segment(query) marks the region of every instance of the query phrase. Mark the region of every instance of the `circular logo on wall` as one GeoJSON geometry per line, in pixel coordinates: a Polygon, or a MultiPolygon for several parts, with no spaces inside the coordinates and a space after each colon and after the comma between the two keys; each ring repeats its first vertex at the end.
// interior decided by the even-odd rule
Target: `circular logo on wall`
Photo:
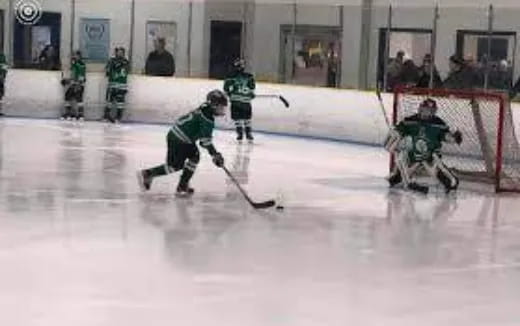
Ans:
{"type": "Polygon", "coordinates": [[[41,17],[43,12],[41,3],[37,0],[18,0],[15,4],[14,9],[16,18],[21,24],[26,25],[31,25],[35,24],[39,21],[41,17]]]}

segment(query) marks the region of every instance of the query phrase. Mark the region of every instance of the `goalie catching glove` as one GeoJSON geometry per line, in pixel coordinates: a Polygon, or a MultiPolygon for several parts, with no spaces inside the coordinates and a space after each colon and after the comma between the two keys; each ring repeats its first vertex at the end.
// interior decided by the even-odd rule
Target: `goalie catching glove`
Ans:
{"type": "Polygon", "coordinates": [[[460,131],[456,130],[457,131],[447,133],[445,137],[445,141],[449,143],[455,143],[458,145],[460,145],[462,143],[463,139],[462,133],[460,131]]]}

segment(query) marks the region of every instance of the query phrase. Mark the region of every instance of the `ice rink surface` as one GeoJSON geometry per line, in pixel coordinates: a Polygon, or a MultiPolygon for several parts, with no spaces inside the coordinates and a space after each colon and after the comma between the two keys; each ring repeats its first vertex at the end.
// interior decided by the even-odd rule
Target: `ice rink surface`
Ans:
{"type": "Polygon", "coordinates": [[[427,197],[388,190],[385,181],[388,156],[382,149],[349,144],[257,134],[256,144],[236,146],[232,132],[217,132],[215,142],[230,167],[255,200],[281,199],[286,208],[283,212],[273,210],[253,211],[204,151],[193,184],[197,192],[192,199],[175,199],[173,195],[179,174],[156,179],[150,192],[141,194],[136,183],[135,170],[164,163],[166,126],[83,124],[42,120],[5,119],[0,122],[0,325],[13,326],[95,326],[189,325],[256,326],[284,325],[305,326],[423,326],[435,325],[466,326],[503,326],[520,324],[520,198],[461,189],[456,197],[447,198],[438,190],[427,197]]]}

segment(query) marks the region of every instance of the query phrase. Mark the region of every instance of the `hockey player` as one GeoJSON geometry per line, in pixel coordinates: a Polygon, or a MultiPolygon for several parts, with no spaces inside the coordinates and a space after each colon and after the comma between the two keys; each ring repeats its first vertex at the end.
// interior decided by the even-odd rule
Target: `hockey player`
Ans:
{"type": "Polygon", "coordinates": [[[8,68],[8,64],[7,66],[5,55],[1,53],[0,54],[0,117],[4,116],[3,109],[3,99],[5,91],[5,82],[7,74],[8,68]]]}
{"type": "Polygon", "coordinates": [[[139,185],[143,191],[149,190],[152,184],[153,178],[169,174],[183,169],[178,185],[176,195],[180,197],[186,197],[192,195],[194,191],[189,184],[199,162],[199,150],[196,144],[197,142],[209,152],[213,159],[213,163],[218,167],[224,166],[224,158],[216,149],[212,143],[212,133],[215,125],[214,121],[215,117],[221,116],[225,115],[225,110],[228,104],[227,96],[221,90],[214,90],[207,94],[206,102],[197,109],[179,118],[174,124],[167,135],[167,154],[166,163],[149,169],[138,171],[137,175],[139,185]]]}
{"type": "Polygon", "coordinates": [[[71,73],[70,78],[62,79],[61,83],[65,88],[65,111],[61,118],[64,119],[71,119],[84,120],[84,106],[83,101],[84,89],[86,81],[86,66],[84,62],[80,51],[76,51],[71,58],[71,73]],[[77,107],[77,112],[73,114],[72,109],[74,103],[77,107]]]}
{"type": "Polygon", "coordinates": [[[255,98],[255,93],[256,83],[253,75],[244,71],[245,69],[245,62],[241,59],[236,59],[233,64],[233,72],[225,81],[224,86],[224,90],[231,100],[231,117],[235,124],[237,135],[237,140],[242,141],[245,130],[246,137],[249,141],[253,140],[251,124],[252,112],[251,100],[255,98]]]}
{"type": "Polygon", "coordinates": [[[417,114],[407,117],[391,130],[385,142],[385,148],[390,152],[395,154],[395,168],[388,179],[391,188],[403,182],[404,187],[413,190],[425,193],[429,192],[427,187],[416,183],[412,181],[412,176],[417,172],[419,168],[423,168],[434,178],[438,179],[445,189],[447,193],[457,189],[459,183],[458,179],[442,161],[440,152],[443,142],[462,144],[462,135],[459,130],[452,132],[445,122],[436,115],[437,107],[437,103],[432,99],[427,99],[420,104],[417,114]]]}
{"type": "Polygon", "coordinates": [[[121,121],[124,110],[125,103],[125,99],[127,92],[127,85],[129,70],[129,62],[125,56],[125,50],[122,46],[115,49],[115,57],[110,59],[106,66],[105,72],[108,79],[107,99],[103,120],[112,122],[112,123],[121,121]],[[114,119],[112,115],[112,112],[115,107],[116,111],[116,118],[114,119]]]}

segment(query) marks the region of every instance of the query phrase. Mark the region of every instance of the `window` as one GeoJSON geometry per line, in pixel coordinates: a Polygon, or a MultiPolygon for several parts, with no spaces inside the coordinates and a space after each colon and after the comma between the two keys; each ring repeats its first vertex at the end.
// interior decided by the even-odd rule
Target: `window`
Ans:
{"type": "Polygon", "coordinates": [[[413,66],[418,67],[422,65],[425,55],[430,54],[431,48],[431,30],[425,29],[410,29],[396,28],[390,30],[390,36],[388,39],[389,45],[388,58],[385,57],[387,34],[388,30],[382,27],[379,32],[379,42],[377,78],[379,86],[385,84],[385,71],[387,75],[386,83],[386,89],[391,90],[395,84],[401,82],[399,75],[401,71],[400,67],[407,61],[412,60],[413,66]]]}
{"type": "Polygon", "coordinates": [[[57,13],[43,12],[41,19],[35,25],[23,25],[18,20],[14,20],[14,66],[17,68],[37,68],[47,70],[59,70],[61,67],[60,59],[61,31],[61,14],[57,13]]]}
{"type": "Polygon", "coordinates": [[[340,32],[338,28],[334,27],[297,25],[293,36],[293,27],[289,25],[281,25],[281,38],[280,59],[281,65],[280,73],[282,82],[304,85],[335,87],[339,85],[340,80],[341,54],[340,32]]]}

